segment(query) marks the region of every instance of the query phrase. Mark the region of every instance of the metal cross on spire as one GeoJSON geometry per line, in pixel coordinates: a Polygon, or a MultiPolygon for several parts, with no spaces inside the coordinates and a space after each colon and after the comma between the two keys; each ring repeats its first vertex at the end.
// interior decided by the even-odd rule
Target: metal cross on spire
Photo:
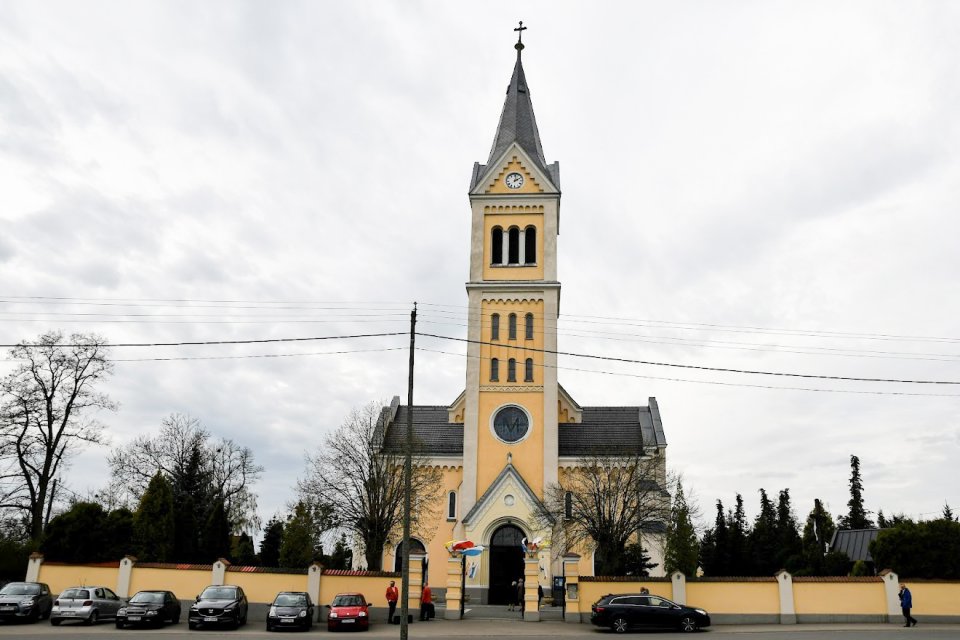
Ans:
{"type": "Polygon", "coordinates": [[[527,27],[524,27],[522,21],[519,21],[519,26],[513,30],[518,32],[518,41],[515,46],[515,49],[519,52],[525,47],[522,43],[522,31],[527,30],[527,27]]]}

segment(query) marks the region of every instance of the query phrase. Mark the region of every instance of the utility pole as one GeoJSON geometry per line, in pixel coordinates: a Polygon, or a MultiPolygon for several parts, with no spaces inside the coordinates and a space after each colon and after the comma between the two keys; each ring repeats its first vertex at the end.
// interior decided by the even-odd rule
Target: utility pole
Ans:
{"type": "Polygon", "coordinates": [[[401,640],[408,640],[409,625],[410,539],[412,464],[413,435],[412,431],[413,425],[412,417],[414,377],[415,331],[417,309],[415,301],[411,316],[408,379],[408,391],[406,437],[404,468],[404,500],[403,523],[403,538],[402,545],[403,553],[402,590],[401,623],[400,636],[401,640]]]}

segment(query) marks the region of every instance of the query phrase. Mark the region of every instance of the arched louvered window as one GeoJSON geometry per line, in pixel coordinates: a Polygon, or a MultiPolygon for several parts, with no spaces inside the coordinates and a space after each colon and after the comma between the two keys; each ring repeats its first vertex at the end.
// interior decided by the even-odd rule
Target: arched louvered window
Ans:
{"type": "Polygon", "coordinates": [[[508,340],[517,340],[517,318],[516,314],[512,313],[508,315],[508,340]]]}
{"type": "Polygon", "coordinates": [[[516,227],[510,227],[508,234],[508,263],[514,265],[519,264],[520,244],[520,230],[516,227]]]}
{"type": "Polygon", "coordinates": [[[534,378],[534,366],[532,358],[527,358],[525,362],[525,371],[524,382],[533,382],[534,378]]]}
{"type": "Polygon", "coordinates": [[[491,264],[497,265],[502,264],[503,256],[503,231],[501,227],[497,226],[491,230],[491,264]]]}
{"type": "Polygon", "coordinates": [[[511,357],[508,361],[508,382],[516,382],[516,360],[511,357]]]}
{"type": "Polygon", "coordinates": [[[572,519],[573,515],[573,507],[572,492],[566,492],[564,498],[564,517],[567,519],[572,519]]]}
{"type": "Polygon", "coordinates": [[[534,339],[534,317],[532,313],[527,313],[525,316],[525,339],[530,340],[534,339]]]}
{"type": "Polygon", "coordinates": [[[491,340],[499,340],[499,334],[500,316],[497,312],[491,315],[491,340]]]}
{"type": "Polygon", "coordinates": [[[499,381],[499,360],[496,358],[492,358],[490,362],[490,381],[499,381]]]}
{"type": "Polygon", "coordinates": [[[537,263],[536,227],[532,226],[528,226],[525,230],[524,237],[524,263],[528,265],[532,265],[537,263]]]}

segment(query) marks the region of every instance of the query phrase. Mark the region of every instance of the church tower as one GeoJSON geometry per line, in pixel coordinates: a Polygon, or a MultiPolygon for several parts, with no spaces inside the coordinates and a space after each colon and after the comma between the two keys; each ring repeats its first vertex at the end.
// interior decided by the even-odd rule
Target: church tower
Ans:
{"type": "Polygon", "coordinates": [[[469,513],[509,462],[537,496],[542,496],[544,487],[557,480],[558,387],[556,369],[556,329],[561,288],[557,278],[557,245],[560,197],[558,163],[546,164],[521,57],[524,46],[520,38],[515,46],[517,58],[487,163],[475,163],[470,182],[471,228],[470,279],[466,286],[469,306],[468,351],[465,394],[463,479],[461,498],[463,513],[469,513]]]}

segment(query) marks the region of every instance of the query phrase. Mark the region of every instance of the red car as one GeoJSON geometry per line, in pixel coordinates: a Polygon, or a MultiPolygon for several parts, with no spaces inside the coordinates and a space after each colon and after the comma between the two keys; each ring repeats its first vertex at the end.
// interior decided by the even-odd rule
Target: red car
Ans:
{"type": "Polygon", "coordinates": [[[352,628],[364,630],[369,629],[369,609],[371,605],[361,593],[343,593],[336,595],[331,605],[327,605],[328,613],[327,627],[329,631],[352,628]]]}

